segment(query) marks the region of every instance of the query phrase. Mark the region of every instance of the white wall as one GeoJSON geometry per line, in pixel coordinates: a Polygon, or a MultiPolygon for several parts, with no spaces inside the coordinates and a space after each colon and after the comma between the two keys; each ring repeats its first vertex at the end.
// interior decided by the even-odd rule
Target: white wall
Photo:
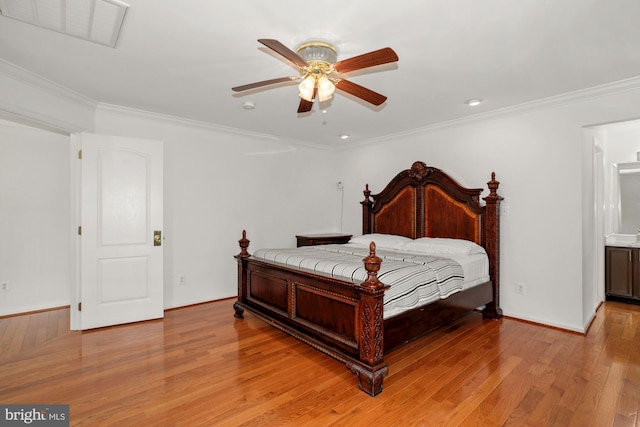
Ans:
{"type": "Polygon", "coordinates": [[[237,268],[233,255],[239,253],[238,241],[244,228],[251,242],[250,248],[295,246],[295,235],[307,232],[339,232],[339,193],[335,184],[337,172],[334,152],[289,145],[270,138],[231,132],[200,124],[113,107],[100,106],[96,115],[96,133],[164,140],[165,266],[165,307],[173,307],[237,295],[237,268]],[[185,277],[185,285],[178,285],[180,275],[185,277]]]}
{"type": "Polygon", "coordinates": [[[67,305],[69,301],[70,288],[69,281],[69,184],[68,137],[58,134],[0,120],[0,283],[9,282],[9,290],[0,294],[0,315],[67,305]]]}
{"type": "MultiPolygon", "coordinates": [[[[361,200],[363,184],[368,182],[373,193],[381,191],[383,186],[398,171],[408,167],[416,160],[438,167],[459,178],[462,185],[485,188],[493,170],[501,184],[499,193],[505,197],[504,204],[509,207],[509,215],[501,218],[501,305],[506,315],[583,332],[593,307],[583,308],[583,283],[594,278],[583,278],[582,182],[583,178],[583,126],[640,117],[640,91],[634,90],[502,116],[488,117],[453,126],[421,130],[372,145],[346,150],[341,156],[341,180],[345,182],[345,200],[361,200]],[[516,294],[515,285],[519,282],[526,285],[525,295],[516,294]]],[[[345,204],[345,232],[360,232],[360,205],[345,204]]],[[[593,171],[584,171],[589,177],[593,171]]]]}

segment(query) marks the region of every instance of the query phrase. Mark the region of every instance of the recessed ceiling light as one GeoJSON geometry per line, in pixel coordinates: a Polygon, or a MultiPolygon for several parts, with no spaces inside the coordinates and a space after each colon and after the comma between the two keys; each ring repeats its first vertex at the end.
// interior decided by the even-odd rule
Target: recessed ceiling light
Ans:
{"type": "Polygon", "coordinates": [[[341,134],[339,135],[340,139],[341,139],[345,140],[349,138],[351,136],[347,134],[341,134]]]}
{"type": "Polygon", "coordinates": [[[248,101],[243,103],[243,108],[247,110],[251,110],[255,109],[255,105],[254,102],[250,101],[248,101]]]}
{"type": "Polygon", "coordinates": [[[477,106],[481,104],[482,100],[478,99],[471,99],[466,102],[469,106],[473,107],[477,106]]]}

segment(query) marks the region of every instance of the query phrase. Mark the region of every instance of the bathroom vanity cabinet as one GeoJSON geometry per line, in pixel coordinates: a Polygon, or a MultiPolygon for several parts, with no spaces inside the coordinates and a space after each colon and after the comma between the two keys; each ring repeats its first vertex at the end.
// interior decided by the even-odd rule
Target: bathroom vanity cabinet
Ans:
{"type": "Polygon", "coordinates": [[[618,299],[622,298],[635,302],[640,302],[640,248],[631,247],[605,246],[605,278],[606,294],[608,298],[618,299]]]}

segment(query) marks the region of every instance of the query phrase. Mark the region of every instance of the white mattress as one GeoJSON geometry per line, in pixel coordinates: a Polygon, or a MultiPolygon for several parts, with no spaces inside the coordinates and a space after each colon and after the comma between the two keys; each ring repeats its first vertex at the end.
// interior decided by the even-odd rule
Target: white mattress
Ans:
{"type": "Polygon", "coordinates": [[[455,260],[462,266],[464,273],[464,289],[467,289],[482,283],[489,281],[489,262],[486,254],[473,254],[469,255],[449,255],[448,257],[455,260]]]}

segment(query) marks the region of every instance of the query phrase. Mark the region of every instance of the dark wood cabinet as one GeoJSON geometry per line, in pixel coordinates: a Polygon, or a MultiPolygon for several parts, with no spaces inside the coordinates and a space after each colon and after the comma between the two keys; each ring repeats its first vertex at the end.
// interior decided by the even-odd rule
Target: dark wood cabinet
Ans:
{"type": "Polygon", "coordinates": [[[308,246],[328,244],[342,244],[346,243],[351,239],[352,235],[348,234],[310,234],[306,235],[296,235],[297,243],[298,247],[304,246],[308,246]]]}
{"type": "Polygon", "coordinates": [[[605,281],[607,297],[623,298],[636,301],[640,301],[640,248],[606,246],[605,251],[605,281]]]}

